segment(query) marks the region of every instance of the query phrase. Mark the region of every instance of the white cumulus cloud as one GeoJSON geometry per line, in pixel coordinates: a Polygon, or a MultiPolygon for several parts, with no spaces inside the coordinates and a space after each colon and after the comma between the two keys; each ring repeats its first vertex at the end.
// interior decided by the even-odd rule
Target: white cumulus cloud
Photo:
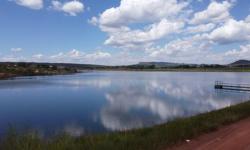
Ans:
{"type": "Polygon", "coordinates": [[[42,58],[44,55],[42,54],[36,54],[31,57],[35,60],[38,60],[42,58]]]}
{"type": "Polygon", "coordinates": [[[212,23],[207,23],[209,24],[203,24],[195,26],[190,26],[185,29],[186,32],[189,33],[194,34],[204,32],[208,32],[212,30],[216,27],[216,25],[212,23]]]}
{"type": "Polygon", "coordinates": [[[98,63],[102,64],[108,59],[111,57],[111,54],[107,52],[101,51],[96,51],[91,53],[87,53],[74,49],[67,52],[60,52],[54,55],[49,56],[49,58],[51,61],[58,62],[69,62],[86,63],[98,63]]]}
{"type": "Polygon", "coordinates": [[[185,22],[180,17],[184,10],[189,4],[188,2],[173,0],[148,0],[144,1],[138,0],[121,0],[119,7],[113,7],[108,9],[101,13],[99,17],[93,17],[89,22],[100,27],[101,30],[107,33],[109,37],[105,42],[105,44],[128,49],[138,49],[138,47],[146,47],[152,43],[165,37],[173,33],[178,33],[181,28],[184,27],[185,22]]]}
{"type": "Polygon", "coordinates": [[[233,19],[230,19],[224,24],[220,27],[214,30],[209,36],[210,39],[217,43],[224,44],[233,43],[237,42],[246,41],[250,40],[250,22],[247,22],[243,20],[237,21],[233,19]]]}
{"type": "Polygon", "coordinates": [[[250,53],[250,44],[246,45],[244,45],[240,46],[240,49],[234,49],[226,52],[225,55],[226,57],[230,57],[238,59],[249,59],[250,53]]]}
{"type": "Polygon", "coordinates": [[[105,42],[105,44],[113,45],[117,46],[121,46],[128,45],[135,46],[140,44],[144,44],[150,42],[160,39],[169,34],[178,32],[184,25],[184,23],[180,22],[169,22],[168,20],[164,19],[157,23],[153,24],[148,27],[147,29],[143,30],[132,30],[128,28],[126,29],[128,30],[122,30],[119,32],[115,32],[112,34],[110,36],[105,42]]]}
{"type": "Polygon", "coordinates": [[[207,52],[209,49],[211,45],[211,43],[207,40],[207,36],[205,35],[198,35],[200,34],[196,35],[180,39],[177,39],[172,41],[168,43],[163,47],[159,47],[148,49],[147,52],[149,53],[150,57],[158,58],[159,59],[168,57],[169,58],[181,58],[183,59],[184,57],[192,60],[196,54],[196,56],[200,56],[207,52]]]}
{"type": "Polygon", "coordinates": [[[106,52],[98,51],[97,52],[91,53],[86,55],[85,58],[94,60],[98,59],[107,58],[111,57],[111,54],[106,52]]]}
{"type": "Polygon", "coordinates": [[[31,9],[36,9],[36,10],[44,8],[43,7],[43,0],[14,0],[17,4],[31,9]]]}
{"type": "Polygon", "coordinates": [[[57,0],[53,0],[52,3],[52,8],[57,11],[61,11],[65,13],[70,15],[71,16],[75,16],[80,13],[84,11],[84,4],[81,2],[76,0],[70,1],[63,3],[57,0]]]}
{"type": "Polygon", "coordinates": [[[222,22],[230,18],[231,17],[230,12],[229,12],[233,5],[233,2],[227,1],[226,0],[222,2],[213,1],[211,2],[206,10],[200,12],[196,12],[194,15],[193,19],[190,22],[190,23],[195,24],[207,23],[216,22],[222,22]]]}
{"type": "Polygon", "coordinates": [[[182,11],[188,4],[187,2],[179,2],[176,0],[144,0],[146,1],[138,0],[121,0],[120,4],[121,5],[117,7],[113,7],[108,9],[101,14],[99,20],[100,24],[106,26],[118,26],[132,23],[145,22],[159,21],[166,17],[170,18],[173,17],[182,11]]]}
{"type": "Polygon", "coordinates": [[[24,50],[21,48],[11,48],[11,51],[14,52],[20,52],[24,50]]]}

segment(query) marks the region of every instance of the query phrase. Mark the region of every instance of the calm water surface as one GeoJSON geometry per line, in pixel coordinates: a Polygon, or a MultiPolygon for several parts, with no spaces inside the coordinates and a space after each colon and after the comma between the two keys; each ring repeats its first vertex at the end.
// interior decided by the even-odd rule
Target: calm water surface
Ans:
{"type": "Polygon", "coordinates": [[[35,129],[42,135],[50,135],[62,132],[65,132],[74,136],[78,136],[82,134],[86,134],[124,130],[159,124],[178,117],[184,117],[221,108],[250,99],[250,93],[242,92],[232,92],[217,90],[214,89],[214,84],[216,80],[233,83],[250,83],[250,73],[200,73],[166,72],[91,72],[79,74],[62,76],[36,77],[18,78],[14,80],[0,81],[0,135],[4,134],[10,125],[13,125],[17,130],[22,131],[29,129],[35,129]]]}

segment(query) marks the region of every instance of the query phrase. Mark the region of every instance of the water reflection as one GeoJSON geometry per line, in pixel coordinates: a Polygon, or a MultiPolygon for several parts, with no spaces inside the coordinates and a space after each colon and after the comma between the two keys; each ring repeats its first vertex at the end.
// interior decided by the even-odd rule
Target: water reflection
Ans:
{"type": "Polygon", "coordinates": [[[184,117],[225,107],[249,99],[250,94],[246,93],[215,91],[213,88],[214,81],[219,80],[236,83],[250,83],[250,73],[183,73],[151,72],[91,72],[66,76],[39,77],[29,78],[21,78],[16,80],[0,81],[0,135],[4,132],[9,123],[13,123],[22,129],[22,127],[28,124],[30,128],[36,128],[45,135],[52,133],[65,132],[73,136],[79,136],[83,134],[106,132],[120,130],[125,130],[144,127],[162,123],[177,117],[184,117]]]}
{"type": "Polygon", "coordinates": [[[84,134],[84,128],[82,126],[75,124],[68,124],[70,125],[66,125],[63,130],[63,132],[69,135],[74,137],[78,137],[84,134]]]}
{"type": "Polygon", "coordinates": [[[197,80],[194,83],[193,80],[169,80],[165,81],[159,80],[154,80],[144,81],[144,85],[138,84],[139,85],[131,84],[124,84],[120,87],[106,94],[106,98],[109,103],[101,110],[101,118],[103,125],[107,128],[111,130],[125,130],[135,128],[139,128],[145,126],[162,123],[177,117],[184,117],[221,108],[226,107],[231,105],[248,99],[249,95],[246,93],[238,93],[233,91],[226,93],[217,91],[217,93],[213,90],[213,85],[209,83],[202,80],[197,80]],[[144,113],[137,113],[142,112],[144,113]]]}

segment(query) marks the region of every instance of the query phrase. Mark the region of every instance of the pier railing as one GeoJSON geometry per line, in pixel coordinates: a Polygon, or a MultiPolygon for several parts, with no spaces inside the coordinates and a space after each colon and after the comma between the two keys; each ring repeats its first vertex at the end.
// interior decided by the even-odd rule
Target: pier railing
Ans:
{"type": "Polygon", "coordinates": [[[221,89],[230,90],[245,91],[250,91],[250,84],[239,84],[225,83],[221,81],[216,81],[215,84],[215,89],[221,89]]]}

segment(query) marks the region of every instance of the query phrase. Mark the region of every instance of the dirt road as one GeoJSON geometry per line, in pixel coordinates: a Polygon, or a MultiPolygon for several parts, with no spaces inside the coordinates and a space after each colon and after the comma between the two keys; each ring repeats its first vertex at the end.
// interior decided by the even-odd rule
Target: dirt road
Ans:
{"type": "Polygon", "coordinates": [[[203,135],[199,137],[183,143],[172,148],[169,149],[174,150],[250,150],[250,118],[243,120],[228,126],[223,127],[220,129],[214,132],[203,135]]]}

